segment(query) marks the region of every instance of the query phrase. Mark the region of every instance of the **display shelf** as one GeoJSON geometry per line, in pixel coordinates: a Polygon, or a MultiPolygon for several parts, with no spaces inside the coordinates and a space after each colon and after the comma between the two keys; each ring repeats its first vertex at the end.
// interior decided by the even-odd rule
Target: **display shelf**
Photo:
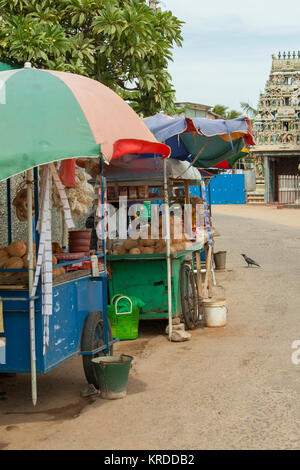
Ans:
{"type": "MultiPolygon", "coordinates": [[[[167,256],[166,253],[157,253],[155,254],[136,254],[114,255],[107,255],[107,260],[111,261],[124,260],[136,260],[138,261],[156,259],[166,259],[167,256]]],[[[171,253],[171,258],[179,258],[190,253],[196,252],[200,251],[204,249],[204,244],[200,243],[196,243],[187,249],[179,251],[175,253],[171,253]]]]}

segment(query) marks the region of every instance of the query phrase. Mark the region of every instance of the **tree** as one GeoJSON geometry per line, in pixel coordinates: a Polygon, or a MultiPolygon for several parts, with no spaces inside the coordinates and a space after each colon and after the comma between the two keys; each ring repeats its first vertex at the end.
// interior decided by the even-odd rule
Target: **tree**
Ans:
{"type": "Polygon", "coordinates": [[[234,119],[242,115],[241,114],[241,113],[235,110],[232,110],[228,111],[228,107],[223,105],[215,105],[212,111],[220,116],[224,119],[234,119]]]}
{"type": "Polygon", "coordinates": [[[234,110],[230,110],[227,114],[226,120],[227,119],[235,119],[241,116],[241,113],[238,111],[234,110]]]}
{"type": "Polygon", "coordinates": [[[182,44],[181,30],[183,23],[169,12],[151,8],[146,0],[0,0],[0,60],[4,62],[12,62],[22,66],[28,60],[36,67],[67,71],[82,74],[99,81],[111,88],[131,104],[137,112],[146,116],[162,110],[168,113],[175,113],[175,94],[168,71],[168,61],[172,59],[173,48],[182,44]]]}
{"type": "Polygon", "coordinates": [[[254,119],[257,114],[258,114],[258,110],[253,107],[248,103],[244,102],[241,102],[240,105],[242,109],[247,115],[248,116],[252,119],[254,119]]]}
{"type": "Polygon", "coordinates": [[[215,105],[211,112],[213,112],[224,118],[226,118],[226,114],[227,114],[228,107],[221,105],[215,105]]]}

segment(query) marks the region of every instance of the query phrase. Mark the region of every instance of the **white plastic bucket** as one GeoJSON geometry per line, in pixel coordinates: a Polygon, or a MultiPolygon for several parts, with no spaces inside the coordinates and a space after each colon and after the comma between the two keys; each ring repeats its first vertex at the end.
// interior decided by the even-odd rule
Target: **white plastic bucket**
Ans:
{"type": "Polygon", "coordinates": [[[212,328],[225,326],[227,323],[227,315],[228,309],[226,305],[226,299],[218,299],[214,300],[210,299],[204,299],[203,302],[205,320],[206,326],[212,328]]]}

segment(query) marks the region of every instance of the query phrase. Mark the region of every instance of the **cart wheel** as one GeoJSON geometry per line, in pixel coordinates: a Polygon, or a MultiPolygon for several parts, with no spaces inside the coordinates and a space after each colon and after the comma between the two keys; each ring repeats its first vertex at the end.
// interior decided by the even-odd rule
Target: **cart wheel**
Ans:
{"type": "Polygon", "coordinates": [[[183,318],[185,324],[188,329],[193,329],[197,327],[200,323],[200,304],[196,279],[193,270],[189,264],[183,263],[181,267],[180,274],[180,286],[181,302],[183,318]]]}
{"type": "MultiPolygon", "coordinates": [[[[91,351],[103,345],[104,345],[103,330],[103,315],[101,311],[90,312],[85,322],[82,334],[81,347],[81,351],[91,351]]],[[[97,388],[99,387],[94,366],[91,359],[96,357],[103,356],[105,352],[101,351],[91,355],[82,355],[83,363],[83,367],[86,378],[88,383],[93,385],[97,388]]],[[[112,339],[112,335],[110,325],[108,320],[108,336],[110,341],[112,339]]],[[[109,349],[109,355],[113,355],[113,344],[109,349]]]]}

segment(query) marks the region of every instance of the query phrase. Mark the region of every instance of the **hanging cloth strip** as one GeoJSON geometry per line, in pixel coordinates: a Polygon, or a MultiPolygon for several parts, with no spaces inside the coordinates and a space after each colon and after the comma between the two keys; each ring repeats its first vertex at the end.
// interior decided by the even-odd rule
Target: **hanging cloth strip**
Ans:
{"type": "Polygon", "coordinates": [[[37,263],[31,297],[35,296],[38,284],[39,277],[41,273],[42,287],[42,311],[44,323],[43,330],[43,353],[45,356],[46,348],[49,344],[49,317],[52,313],[52,255],[51,232],[51,209],[50,190],[52,178],[48,164],[43,170],[41,199],[40,206],[40,212],[41,216],[38,221],[37,228],[40,234],[40,238],[39,249],[37,259],[37,263]]]}
{"type": "Polygon", "coordinates": [[[52,274],[52,250],[51,227],[51,203],[50,192],[52,184],[52,176],[56,185],[60,195],[66,222],[68,228],[73,228],[74,224],[72,219],[69,205],[64,188],[60,180],[54,164],[49,164],[44,167],[41,183],[40,206],[40,216],[36,226],[40,234],[39,248],[31,298],[35,296],[38,284],[40,274],[41,274],[42,292],[42,312],[44,320],[43,335],[43,354],[45,355],[47,347],[49,347],[49,318],[52,313],[53,303],[52,298],[53,285],[52,274]]]}
{"type": "Polygon", "coordinates": [[[50,189],[52,180],[50,171],[48,169],[48,175],[47,182],[45,203],[44,210],[46,217],[42,219],[41,233],[45,232],[45,240],[42,261],[41,277],[42,287],[42,311],[44,319],[43,342],[43,353],[45,356],[46,349],[49,345],[49,318],[52,313],[52,292],[53,288],[52,279],[53,272],[52,263],[52,251],[51,228],[51,214],[52,216],[51,206],[50,189]]]}

